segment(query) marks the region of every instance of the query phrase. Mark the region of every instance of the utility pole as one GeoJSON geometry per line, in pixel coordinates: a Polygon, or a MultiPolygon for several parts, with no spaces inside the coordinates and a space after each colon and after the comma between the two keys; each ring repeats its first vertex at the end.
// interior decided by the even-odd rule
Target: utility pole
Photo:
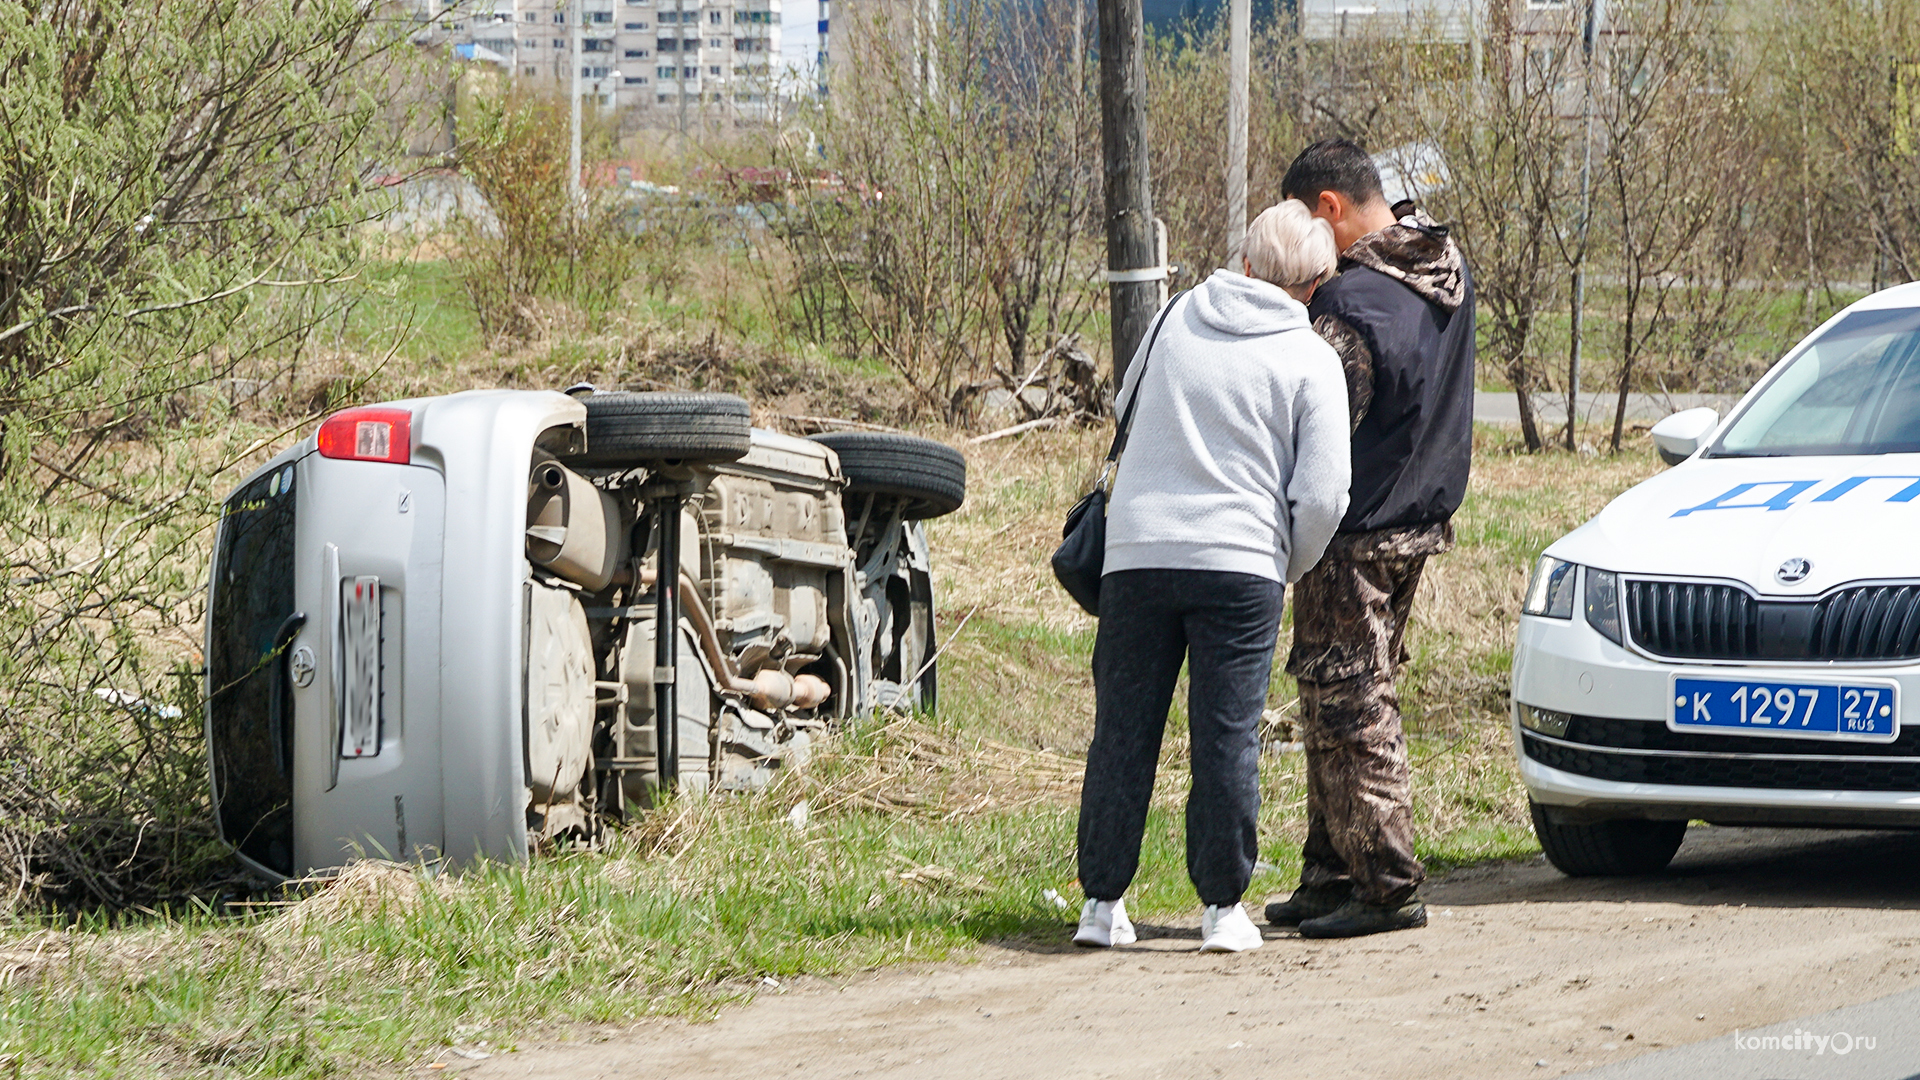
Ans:
{"type": "Polygon", "coordinates": [[[1113,357],[1116,387],[1123,382],[1129,362],[1158,309],[1166,268],[1156,248],[1147,145],[1142,0],[1098,0],[1105,211],[1113,357]]]}
{"type": "Polygon", "coordinates": [[[1245,242],[1248,216],[1247,197],[1247,157],[1250,63],[1250,16],[1251,0],[1231,0],[1229,18],[1229,86],[1227,108],[1228,149],[1225,176],[1227,211],[1226,268],[1238,271],[1245,242]]]}
{"type": "Polygon", "coordinates": [[[583,35],[581,0],[571,0],[568,13],[571,43],[570,146],[568,186],[575,212],[583,200],[581,132],[582,126],[581,114],[583,35]]]}

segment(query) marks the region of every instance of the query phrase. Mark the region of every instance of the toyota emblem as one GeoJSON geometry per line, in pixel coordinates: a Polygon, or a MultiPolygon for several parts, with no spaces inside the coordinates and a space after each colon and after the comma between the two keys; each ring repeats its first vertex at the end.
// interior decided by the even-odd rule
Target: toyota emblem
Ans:
{"type": "Polygon", "coordinates": [[[1792,585],[1803,581],[1810,573],[1812,566],[1811,562],[1804,558],[1791,558],[1782,563],[1776,571],[1776,579],[1782,584],[1792,585]]]}
{"type": "Polygon", "coordinates": [[[291,656],[290,667],[294,682],[297,687],[306,688],[311,682],[315,672],[315,656],[308,646],[302,645],[295,649],[291,656]]]}

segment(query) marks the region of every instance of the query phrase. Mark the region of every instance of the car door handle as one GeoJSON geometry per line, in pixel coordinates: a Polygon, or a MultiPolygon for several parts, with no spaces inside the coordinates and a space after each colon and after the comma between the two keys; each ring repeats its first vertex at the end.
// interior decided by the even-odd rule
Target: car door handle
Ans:
{"type": "Polygon", "coordinates": [[[285,700],[287,688],[287,658],[292,641],[308,619],[304,612],[294,612],[285,619],[275,633],[270,657],[271,681],[268,723],[270,740],[276,767],[283,778],[292,778],[292,742],[285,700]]]}

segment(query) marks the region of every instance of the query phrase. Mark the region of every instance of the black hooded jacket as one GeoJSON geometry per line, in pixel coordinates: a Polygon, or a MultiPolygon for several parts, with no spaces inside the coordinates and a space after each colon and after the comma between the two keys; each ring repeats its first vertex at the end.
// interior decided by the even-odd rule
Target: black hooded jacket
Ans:
{"type": "Polygon", "coordinates": [[[1317,331],[1334,345],[1347,369],[1353,417],[1351,503],[1339,531],[1348,534],[1445,525],[1464,499],[1470,467],[1475,348],[1473,289],[1469,271],[1447,229],[1417,211],[1355,242],[1342,256],[1339,275],[1316,292],[1309,309],[1317,331]]]}

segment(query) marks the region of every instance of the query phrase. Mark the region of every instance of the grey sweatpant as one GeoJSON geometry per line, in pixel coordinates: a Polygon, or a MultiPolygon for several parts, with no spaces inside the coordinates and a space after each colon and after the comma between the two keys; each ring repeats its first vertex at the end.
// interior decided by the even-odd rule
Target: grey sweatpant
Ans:
{"type": "Polygon", "coordinates": [[[1188,664],[1192,786],[1186,806],[1187,869],[1203,904],[1226,905],[1238,902],[1250,882],[1257,853],[1259,723],[1265,702],[1283,601],[1283,585],[1267,578],[1229,572],[1147,569],[1114,572],[1103,577],[1093,666],[1097,698],[1095,732],[1088,756],[1078,828],[1078,863],[1081,886],[1088,897],[1113,901],[1123,895],[1135,876],[1169,706],[1183,660],[1188,664]]]}

